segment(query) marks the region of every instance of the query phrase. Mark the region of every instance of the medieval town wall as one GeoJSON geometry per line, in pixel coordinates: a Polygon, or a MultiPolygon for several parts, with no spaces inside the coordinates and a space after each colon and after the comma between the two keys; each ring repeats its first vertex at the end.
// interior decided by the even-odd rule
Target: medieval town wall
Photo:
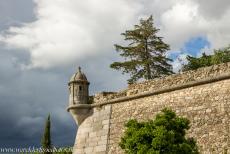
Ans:
{"type": "MultiPolygon", "coordinates": [[[[94,112],[90,117],[86,118],[84,122],[79,126],[77,137],[77,145],[82,139],[85,146],[83,149],[89,148],[91,146],[88,144],[94,140],[98,145],[93,145],[91,153],[123,153],[118,144],[124,132],[124,124],[130,119],[135,118],[141,121],[151,119],[164,108],[167,107],[171,108],[179,115],[188,118],[191,122],[191,126],[187,136],[195,138],[199,146],[201,153],[215,153],[230,152],[230,134],[229,130],[230,118],[230,63],[222,64],[198,69],[198,70],[181,73],[165,77],[131,85],[126,89],[116,93],[112,92],[104,92],[94,96],[94,102],[86,107],[90,108],[94,112]],[[101,146],[105,144],[101,151],[97,149],[101,146]],[[104,125],[108,125],[108,129],[103,129],[104,125]],[[99,119],[99,124],[94,119],[99,119]],[[99,132],[105,132],[102,136],[99,132]],[[99,141],[106,139],[103,143],[99,141]],[[96,134],[96,139],[94,138],[94,134],[96,134]],[[86,134],[82,134],[85,130],[86,134]]],[[[87,153],[84,149],[82,153],[87,153]]]]}
{"type": "Polygon", "coordinates": [[[73,151],[78,154],[85,154],[85,153],[89,154],[106,153],[108,146],[109,129],[109,125],[111,113],[111,105],[107,105],[99,108],[94,108],[88,111],[92,112],[90,116],[84,120],[84,121],[78,128],[77,135],[73,151]]]}

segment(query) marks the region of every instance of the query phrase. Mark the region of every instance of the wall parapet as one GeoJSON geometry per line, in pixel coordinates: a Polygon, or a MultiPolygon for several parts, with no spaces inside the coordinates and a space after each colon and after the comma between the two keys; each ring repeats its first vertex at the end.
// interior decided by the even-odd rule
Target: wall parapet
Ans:
{"type": "Polygon", "coordinates": [[[176,90],[198,85],[214,82],[221,80],[228,79],[230,78],[230,61],[229,63],[225,63],[208,67],[198,68],[200,69],[188,71],[164,77],[155,79],[149,81],[145,81],[140,83],[136,83],[128,86],[128,88],[122,91],[118,92],[103,92],[94,96],[94,101],[92,105],[91,104],[92,107],[101,105],[106,104],[114,103],[135,98],[162,93],[176,90]]]}

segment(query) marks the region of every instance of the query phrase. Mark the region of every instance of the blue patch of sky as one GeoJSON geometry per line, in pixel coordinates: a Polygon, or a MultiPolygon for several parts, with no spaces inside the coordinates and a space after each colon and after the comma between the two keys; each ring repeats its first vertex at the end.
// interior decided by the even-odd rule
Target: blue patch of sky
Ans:
{"type": "Polygon", "coordinates": [[[205,47],[210,47],[210,44],[208,40],[204,37],[194,37],[196,38],[192,38],[184,44],[184,46],[179,50],[181,51],[174,51],[169,54],[169,58],[173,59],[173,60],[177,58],[179,55],[183,53],[184,54],[188,54],[196,57],[199,52],[200,54],[200,50],[204,48],[205,47]]]}
{"type": "Polygon", "coordinates": [[[184,52],[189,54],[193,56],[197,56],[197,55],[200,51],[202,49],[205,47],[210,47],[210,44],[208,40],[204,37],[198,37],[190,39],[188,42],[186,42],[184,46],[181,50],[184,52]]]}

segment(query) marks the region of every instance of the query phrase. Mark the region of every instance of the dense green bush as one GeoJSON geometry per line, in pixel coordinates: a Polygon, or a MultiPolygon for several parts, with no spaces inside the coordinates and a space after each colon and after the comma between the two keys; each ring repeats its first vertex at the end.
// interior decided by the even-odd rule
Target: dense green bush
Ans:
{"type": "Polygon", "coordinates": [[[198,154],[198,149],[195,140],[192,138],[186,138],[185,136],[186,132],[189,128],[189,120],[185,118],[176,116],[176,114],[171,110],[166,108],[162,110],[162,113],[156,115],[156,120],[150,120],[146,122],[139,122],[136,120],[129,120],[125,125],[126,129],[124,135],[121,139],[121,141],[119,144],[121,148],[125,150],[125,153],[130,154],[198,154]]]}

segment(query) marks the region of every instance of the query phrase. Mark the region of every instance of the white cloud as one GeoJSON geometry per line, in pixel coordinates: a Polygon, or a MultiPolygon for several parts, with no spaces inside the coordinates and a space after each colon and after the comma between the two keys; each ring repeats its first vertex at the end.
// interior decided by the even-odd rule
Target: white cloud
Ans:
{"type": "Polygon", "coordinates": [[[169,9],[162,13],[161,19],[162,33],[166,40],[172,47],[172,49],[176,49],[181,48],[184,44],[186,42],[193,37],[197,37],[201,36],[207,38],[211,45],[210,49],[223,47],[229,44],[230,32],[230,27],[228,26],[230,23],[229,19],[230,17],[230,10],[228,9],[230,5],[230,1],[218,2],[218,6],[223,6],[221,11],[219,8],[215,9],[217,6],[216,2],[212,1],[204,0],[200,1],[194,0],[184,0],[186,1],[177,0],[177,2],[169,9]]]}
{"type": "Polygon", "coordinates": [[[204,47],[200,50],[201,51],[197,53],[196,56],[197,57],[201,57],[203,53],[208,54],[206,55],[210,55],[214,53],[214,50],[209,47],[210,46],[206,46],[204,47]]]}
{"type": "Polygon", "coordinates": [[[226,14],[226,10],[227,12],[230,6],[229,0],[223,0],[219,1],[215,0],[194,0],[195,2],[199,4],[199,11],[202,17],[203,15],[205,18],[209,18],[210,20],[215,19],[217,19],[225,14],[226,14]]]}
{"type": "Polygon", "coordinates": [[[197,5],[193,3],[189,3],[184,1],[183,3],[178,3],[172,6],[172,8],[168,10],[163,13],[161,18],[162,28],[162,32],[165,37],[165,39],[172,47],[172,49],[177,49],[183,46],[184,42],[190,38],[195,36],[200,33],[199,32],[198,28],[194,27],[194,25],[198,25],[198,16],[197,11],[198,7],[197,5]]]}
{"type": "Polygon", "coordinates": [[[11,27],[8,31],[8,35],[2,36],[1,41],[6,43],[8,47],[25,49],[29,51],[31,55],[31,63],[29,67],[49,67],[51,66],[67,64],[84,57],[94,54],[107,47],[107,45],[112,45],[111,42],[113,41],[114,35],[119,34],[126,23],[131,22],[135,14],[138,9],[135,5],[135,3],[129,3],[129,1],[117,0],[118,1],[95,0],[76,1],[72,0],[67,1],[63,0],[49,1],[51,0],[36,0],[37,5],[36,12],[37,20],[31,23],[24,24],[22,27],[11,27]]]}
{"type": "Polygon", "coordinates": [[[148,15],[153,14],[155,18],[156,24],[161,30],[159,34],[163,36],[166,42],[170,44],[173,50],[179,50],[190,38],[201,36],[207,38],[211,45],[210,49],[224,47],[229,44],[230,36],[229,20],[230,16],[230,12],[229,8],[230,2],[226,0],[217,3],[213,0],[168,0],[164,1],[158,0],[118,0],[114,1],[100,0],[86,0],[82,1],[78,0],[34,0],[37,5],[35,9],[37,20],[33,22],[24,24],[20,27],[10,27],[5,35],[0,36],[0,41],[5,43],[8,47],[24,49],[28,51],[31,55],[30,64],[26,67],[38,67],[47,68],[51,67],[71,64],[77,61],[82,60],[97,54],[103,54],[114,50],[113,44],[122,40],[120,33],[136,24],[139,18],[148,15]],[[216,5],[224,7],[216,9],[216,5]]]}
{"type": "Polygon", "coordinates": [[[177,56],[173,62],[171,63],[173,67],[173,71],[177,73],[179,72],[183,65],[184,64],[186,64],[188,62],[186,58],[188,54],[182,53],[181,54],[177,56]]]}
{"type": "Polygon", "coordinates": [[[214,48],[220,48],[226,46],[230,44],[230,25],[230,10],[228,10],[223,16],[217,19],[211,21],[208,26],[207,29],[207,37],[208,39],[211,43],[214,48]]]}

